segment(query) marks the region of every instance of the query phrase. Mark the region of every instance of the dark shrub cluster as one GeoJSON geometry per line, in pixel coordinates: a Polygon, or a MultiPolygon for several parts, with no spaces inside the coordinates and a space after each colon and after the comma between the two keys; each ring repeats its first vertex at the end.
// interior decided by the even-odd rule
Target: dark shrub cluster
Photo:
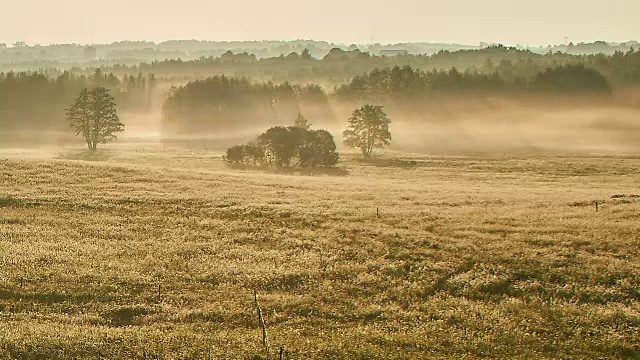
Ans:
{"type": "Polygon", "coordinates": [[[277,126],[269,129],[248,144],[234,146],[228,149],[224,158],[226,162],[233,164],[240,164],[258,166],[269,166],[286,167],[297,166],[305,168],[324,167],[332,166],[337,163],[339,156],[336,150],[336,145],[333,137],[327,130],[311,130],[295,126],[289,127],[277,126]]]}

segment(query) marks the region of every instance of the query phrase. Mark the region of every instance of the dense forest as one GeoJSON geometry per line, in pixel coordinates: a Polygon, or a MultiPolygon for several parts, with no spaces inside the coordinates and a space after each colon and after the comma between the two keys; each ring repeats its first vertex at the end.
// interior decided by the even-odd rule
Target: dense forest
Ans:
{"type": "Polygon", "coordinates": [[[477,97],[501,95],[506,97],[521,96],[570,96],[595,95],[608,98],[612,91],[611,86],[603,75],[582,65],[566,65],[544,70],[531,79],[519,76],[514,80],[504,77],[497,71],[490,74],[485,74],[469,70],[461,72],[454,68],[447,71],[432,70],[427,72],[407,66],[379,69],[355,78],[348,84],[341,86],[331,93],[327,93],[318,85],[292,85],[287,82],[277,85],[270,82],[262,83],[251,83],[247,78],[233,78],[218,76],[203,80],[197,80],[171,90],[163,109],[163,125],[166,133],[183,134],[213,134],[217,132],[291,123],[298,112],[315,121],[326,123],[336,120],[330,103],[341,105],[346,107],[369,103],[389,105],[404,112],[421,111],[446,97],[464,98],[468,96],[477,97]]]}
{"type": "Polygon", "coordinates": [[[548,95],[595,95],[605,100],[618,92],[640,86],[640,50],[617,51],[610,55],[574,55],[560,52],[543,54],[498,45],[476,50],[440,51],[431,55],[397,54],[393,56],[378,56],[358,50],[331,49],[320,59],[308,50],[267,58],[260,58],[253,54],[227,51],[218,57],[203,57],[196,60],[173,59],[129,66],[124,64],[77,68],[67,72],[57,69],[0,73],[0,128],[24,130],[43,129],[59,130],[65,127],[64,110],[83,87],[104,86],[113,91],[120,113],[138,113],[162,109],[162,127],[164,134],[192,134],[205,135],[223,131],[291,124],[299,112],[314,122],[328,122],[338,120],[345,110],[364,103],[378,103],[422,112],[445,97],[458,99],[492,97],[536,97],[548,95]]]}
{"type": "Polygon", "coordinates": [[[529,80],[548,68],[554,68],[565,65],[582,65],[595,70],[604,75],[611,84],[618,87],[640,85],[640,51],[617,52],[611,55],[571,55],[564,53],[551,53],[543,55],[501,46],[495,46],[479,50],[441,51],[430,56],[418,55],[375,56],[358,50],[348,51],[333,49],[322,59],[315,59],[304,51],[300,54],[295,53],[275,58],[259,59],[249,54],[234,54],[230,52],[216,58],[212,57],[189,61],[171,60],[138,65],[133,67],[117,66],[102,68],[106,72],[153,73],[160,77],[180,77],[184,79],[195,79],[216,74],[231,76],[249,77],[255,80],[264,81],[304,83],[316,83],[329,88],[345,84],[355,77],[377,69],[408,66],[425,71],[456,69],[463,72],[468,71],[486,74],[499,73],[505,80],[512,81],[519,77],[529,80]]]}
{"type": "MultiPolygon", "coordinates": [[[[311,49],[302,46],[314,43],[299,42],[280,49],[272,56],[262,57],[252,52],[233,47],[218,51],[214,54],[194,56],[181,56],[181,52],[170,52],[155,59],[142,59],[117,57],[75,64],[36,60],[25,62],[0,60],[0,71],[35,71],[56,77],[66,70],[79,74],[90,75],[96,67],[120,77],[127,74],[152,73],[158,77],[176,82],[204,79],[213,75],[248,77],[256,81],[304,83],[314,83],[329,88],[345,84],[355,77],[376,69],[408,66],[425,71],[438,70],[448,70],[454,67],[460,71],[470,70],[488,74],[499,72],[502,77],[510,81],[519,76],[530,79],[547,68],[579,63],[601,73],[615,86],[637,85],[640,81],[640,53],[632,46],[588,45],[591,50],[606,46],[610,49],[627,49],[595,53],[581,53],[569,52],[570,47],[565,47],[561,50],[541,53],[526,49],[494,45],[478,49],[464,49],[450,50],[446,48],[430,53],[417,54],[405,51],[387,51],[388,55],[381,55],[381,50],[366,51],[356,47],[311,49]]],[[[86,57],[95,57],[95,47],[86,57]]],[[[15,47],[3,51],[15,51],[15,47]]],[[[87,51],[79,48],[81,52],[87,51]]]]}
{"type": "Polygon", "coordinates": [[[523,76],[506,76],[498,71],[488,74],[468,70],[464,72],[460,72],[455,68],[445,71],[434,70],[426,72],[421,70],[416,70],[408,66],[373,70],[367,74],[355,77],[350,83],[337,88],[335,94],[337,98],[344,101],[377,102],[388,100],[395,100],[407,102],[428,101],[429,96],[435,94],[454,94],[458,96],[470,93],[477,94],[502,93],[513,94],[518,92],[541,93],[580,94],[592,93],[607,94],[611,92],[611,86],[604,76],[595,70],[587,68],[583,65],[565,65],[554,68],[548,68],[529,80],[523,76]]]}
{"type": "Polygon", "coordinates": [[[172,88],[163,108],[163,129],[165,133],[182,134],[180,133],[214,134],[219,131],[243,129],[249,127],[261,127],[277,124],[291,123],[299,113],[304,113],[313,118],[326,120],[333,117],[328,96],[322,88],[316,85],[292,85],[287,82],[281,84],[265,83],[252,83],[247,79],[222,76],[216,76],[208,79],[191,82],[184,86],[172,88]]]}
{"type": "Polygon", "coordinates": [[[457,69],[461,71],[469,70],[490,73],[497,71],[505,78],[520,76],[530,78],[547,68],[570,64],[582,64],[605,75],[609,81],[619,86],[640,82],[640,57],[634,49],[640,48],[635,42],[612,45],[601,42],[596,43],[549,47],[545,53],[525,48],[496,45],[476,47],[430,44],[411,44],[352,46],[338,46],[329,43],[308,41],[286,42],[275,42],[219,43],[174,41],[156,45],[144,42],[126,42],[100,46],[83,47],[79,45],[53,45],[45,47],[30,47],[23,45],[4,48],[0,45],[0,71],[35,71],[56,77],[66,70],[78,74],[91,75],[95,67],[119,77],[129,74],[150,73],[175,82],[202,79],[215,75],[247,77],[257,81],[305,83],[314,83],[330,88],[347,83],[354,77],[375,69],[408,66],[425,71],[457,69]],[[196,50],[207,47],[210,51],[196,50]],[[71,57],[64,61],[65,53],[71,57]],[[149,57],[143,54],[156,54],[149,57]]]}

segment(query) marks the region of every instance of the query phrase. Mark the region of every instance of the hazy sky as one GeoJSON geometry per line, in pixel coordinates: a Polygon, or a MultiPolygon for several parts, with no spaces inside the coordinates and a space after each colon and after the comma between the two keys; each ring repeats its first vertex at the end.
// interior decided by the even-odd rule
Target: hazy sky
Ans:
{"type": "Polygon", "coordinates": [[[25,41],[30,44],[67,43],[101,43],[119,40],[146,40],[159,41],[173,39],[225,40],[315,39],[341,43],[396,42],[408,41],[449,42],[476,44],[482,41],[510,44],[555,44],[564,42],[565,35],[573,42],[601,40],[623,41],[640,39],[640,0],[537,0],[533,1],[511,0],[231,0],[224,1],[206,0],[117,0],[103,1],[79,0],[0,0],[0,42],[25,41]]]}

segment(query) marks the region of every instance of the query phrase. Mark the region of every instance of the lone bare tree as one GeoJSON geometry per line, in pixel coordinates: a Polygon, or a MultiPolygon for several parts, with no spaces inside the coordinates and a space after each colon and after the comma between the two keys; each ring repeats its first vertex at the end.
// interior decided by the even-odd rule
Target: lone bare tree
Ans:
{"type": "Polygon", "coordinates": [[[120,122],[117,112],[115,101],[109,90],[103,87],[98,87],[91,90],[83,89],[79,94],[72,105],[66,110],[67,118],[71,128],[75,131],[76,135],[81,135],[85,140],[89,150],[94,151],[97,149],[97,144],[110,142],[117,138],[116,134],[124,131],[124,124],[120,122]]]}
{"type": "Polygon", "coordinates": [[[391,135],[388,128],[390,120],[385,113],[382,106],[366,105],[361,108],[355,110],[349,120],[349,127],[342,133],[345,138],[344,144],[349,147],[359,148],[362,152],[362,155],[368,159],[371,155],[374,147],[381,147],[390,145],[391,135]]]}

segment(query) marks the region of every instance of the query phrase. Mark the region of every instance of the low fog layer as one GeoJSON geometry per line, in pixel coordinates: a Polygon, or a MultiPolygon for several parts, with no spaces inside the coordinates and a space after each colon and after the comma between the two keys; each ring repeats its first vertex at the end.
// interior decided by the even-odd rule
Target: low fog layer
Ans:
{"type": "Polygon", "coordinates": [[[120,142],[165,142],[183,146],[223,150],[230,146],[247,142],[274,125],[291,126],[299,115],[311,122],[313,128],[330,130],[340,147],[343,132],[353,111],[364,105],[382,105],[391,120],[391,149],[426,154],[474,155],[545,154],[638,154],[640,75],[640,53],[635,50],[596,57],[561,53],[538,54],[498,45],[478,50],[451,52],[444,51],[432,56],[377,56],[361,52],[333,49],[324,59],[314,59],[308,51],[257,61],[253,55],[226,53],[218,58],[205,58],[195,61],[169,61],[154,64],[153,68],[120,66],[81,69],[76,72],[57,71],[0,73],[0,147],[31,147],[82,146],[82,140],[70,130],[67,109],[77,102],[82,89],[104,87],[112,95],[126,132],[117,135],[120,142]],[[162,75],[155,74],[151,70],[160,70],[162,75]],[[247,74],[260,74],[257,79],[247,74]]]}
{"type": "MultiPolygon", "coordinates": [[[[640,154],[640,122],[638,118],[639,108],[620,105],[575,106],[569,105],[552,108],[524,106],[512,103],[497,110],[491,107],[468,109],[443,107],[447,110],[423,116],[390,111],[392,140],[390,149],[423,154],[445,155],[492,156],[513,155],[607,155],[614,154],[635,155],[640,154]]],[[[283,121],[257,127],[252,127],[205,136],[164,134],[161,138],[144,130],[153,123],[153,117],[127,119],[132,129],[123,139],[156,140],[193,147],[223,149],[228,146],[246,142],[271,126],[280,125],[288,126],[293,124],[293,117],[290,122],[283,121]]],[[[343,106],[333,106],[336,118],[327,120],[310,119],[314,128],[324,128],[330,130],[336,138],[339,148],[342,141],[342,132],[346,127],[349,111],[343,106]]]]}
{"type": "Polygon", "coordinates": [[[413,152],[448,155],[532,155],[555,154],[585,154],[593,155],[620,154],[635,155],[640,154],[640,126],[637,109],[612,108],[572,109],[545,110],[517,109],[490,114],[464,114],[451,119],[418,124],[413,121],[396,121],[392,126],[394,138],[394,148],[413,152]]]}
{"type": "MultiPolygon", "coordinates": [[[[588,106],[571,104],[547,108],[541,104],[534,107],[513,102],[502,102],[498,109],[486,103],[482,106],[474,105],[465,108],[463,100],[451,105],[440,104],[439,109],[428,114],[419,115],[390,110],[392,141],[390,149],[421,154],[484,156],[561,154],[604,155],[611,154],[634,155],[640,154],[640,121],[638,115],[640,111],[637,107],[621,104],[588,106]]],[[[126,127],[125,133],[119,136],[119,142],[161,142],[178,146],[219,150],[250,140],[271,126],[278,125],[288,126],[293,124],[294,118],[288,119],[283,116],[271,123],[203,135],[163,133],[160,108],[154,108],[147,112],[120,113],[121,118],[126,127]]],[[[22,130],[3,132],[2,148],[32,148],[68,146],[82,146],[82,140],[65,131],[45,131],[22,130]]],[[[315,128],[329,129],[336,138],[339,148],[342,141],[342,132],[346,127],[350,111],[348,106],[331,104],[334,114],[332,119],[309,119],[315,128]]]]}

